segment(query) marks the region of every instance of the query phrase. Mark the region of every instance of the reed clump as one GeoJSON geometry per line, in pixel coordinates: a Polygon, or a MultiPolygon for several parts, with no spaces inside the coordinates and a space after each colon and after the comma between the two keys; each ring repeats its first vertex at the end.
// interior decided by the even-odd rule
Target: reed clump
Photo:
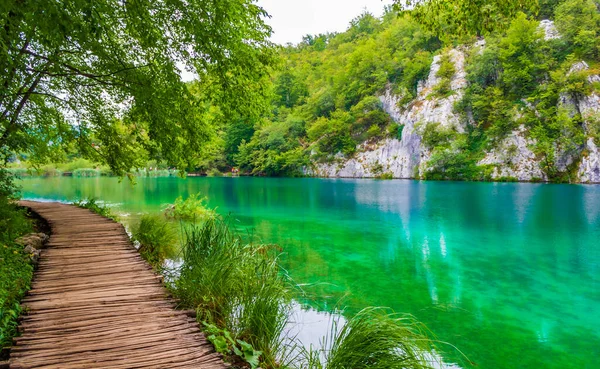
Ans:
{"type": "Polygon", "coordinates": [[[200,322],[217,327],[230,333],[234,339],[250,344],[254,349],[261,352],[260,361],[265,368],[278,368],[278,353],[282,351],[282,333],[288,318],[293,288],[285,273],[279,267],[277,250],[272,247],[245,242],[242,238],[231,231],[226,221],[219,219],[210,219],[200,226],[195,225],[186,229],[182,252],[182,264],[178,271],[179,277],[170,285],[173,291],[186,307],[195,309],[200,322]]]}
{"type": "Polygon", "coordinates": [[[177,254],[177,233],[172,224],[165,219],[162,215],[152,214],[147,214],[142,216],[140,220],[132,229],[132,238],[139,243],[138,251],[142,257],[155,269],[160,269],[163,265],[165,260],[174,258],[177,254]]]}

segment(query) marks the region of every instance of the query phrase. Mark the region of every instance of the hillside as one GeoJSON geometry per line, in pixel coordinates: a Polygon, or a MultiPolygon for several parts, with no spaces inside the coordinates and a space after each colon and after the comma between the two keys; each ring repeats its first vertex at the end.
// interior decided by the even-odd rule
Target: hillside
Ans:
{"type": "Polygon", "coordinates": [[[308,36],[298,45],[289,45],[282,50],[283,65],[273,78],[272,106],[268,115],[251,122],[240,120],[223,127],[221,166],[232,165],[255,175],[313,175],[331,177],[365,177],[438,179],[600,182],[600,106],[598,69],[600,17],[597,3],[592,0],[566,0],[541,9],[538,17],[549,16],[544,21],[520,12],[503,27],[480,37],[449,34],[439,38],[408,15],[400,16],[390,8],[380,20],[366,13],[352,21],[348,30],[340,34],[308,36]]]}

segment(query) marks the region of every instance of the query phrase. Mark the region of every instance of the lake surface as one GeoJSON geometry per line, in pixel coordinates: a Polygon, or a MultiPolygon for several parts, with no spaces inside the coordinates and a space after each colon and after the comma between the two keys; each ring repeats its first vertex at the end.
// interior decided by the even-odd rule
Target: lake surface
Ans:
{"type": "MultiPolygon", "coordinates": [[[[136,185],[113,178],[82,178],[24,179],[20,181],[24,198],[68,201],[92,196],[118,206],[118,210],[136,217],[141,213],[159,211],[178,196],[199,193],[209,197],[209,205],[222,214],[231,214],[237,228],[249,229],[264,242],[280,244],[286,254],[284,265],[296,282],[304,285],[309,296],[305,302],[321,312],[344,306],[348,316],[366,306],[388,306],[399,312],[411,313],[426,324],[441,341],[452,343],[481,369],[519,368],[600,369],[600,186],[352,180],[242,178],[164,178],[138,179],[136,185]]],[[[468,366],[452,348],[446,348],[445,361],[468,366]]]]}

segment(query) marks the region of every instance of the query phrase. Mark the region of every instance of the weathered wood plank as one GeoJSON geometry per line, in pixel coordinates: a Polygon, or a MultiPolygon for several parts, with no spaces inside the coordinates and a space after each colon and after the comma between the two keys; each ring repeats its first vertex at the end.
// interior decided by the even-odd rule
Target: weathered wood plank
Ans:
{"type": "Polygon", "coordinates": [[[47,219],[52,229],[52,235],[45,250],[41,253],[41,260],[30,291],[22,303],[28,313],[20,319],[21,337],[16,338],[9,363],[10,368],[189,368],[220,369],[228,367],[205,339],[196,322],[184,312],[175,310],[175,302],[167,298],[168,293],[161,283],[161,278],[141,259],[121,225],[84,209],[65,204],[27,202],[23,200],[23,204],[47,219]]]}

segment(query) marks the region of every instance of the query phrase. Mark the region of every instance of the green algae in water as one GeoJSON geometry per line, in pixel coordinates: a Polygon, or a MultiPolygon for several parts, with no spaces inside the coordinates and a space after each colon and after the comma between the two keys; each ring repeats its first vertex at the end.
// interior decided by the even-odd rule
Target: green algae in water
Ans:
{"type": "MultiPolygon", "coordinates": [[[[231,214],[238,229],[250,230],[265,242],[279,243],[286,253],[284,265],[296,282],[304,284],[309,296],[305,302],[320,310],[333,310],[341,299],[350,314],[366,306],[389,306],[397,311],[411,313],[426,324],[441,340],[457,345],[480,369],[515,368],[600,368],[600,186],[396,181],[240,178],[139,178],[136,186],[114,178],[63,178],[25,179],[21,181],[24,197],[32,199],[69,200],[93,196],[118,206],[119,210],[134,218],[143,212],[158,212],[180,195],[202,193],[221,214],[231,214]]],[[[458,354],[448,350],[445,361],[462,363],[458,354]]]]}

